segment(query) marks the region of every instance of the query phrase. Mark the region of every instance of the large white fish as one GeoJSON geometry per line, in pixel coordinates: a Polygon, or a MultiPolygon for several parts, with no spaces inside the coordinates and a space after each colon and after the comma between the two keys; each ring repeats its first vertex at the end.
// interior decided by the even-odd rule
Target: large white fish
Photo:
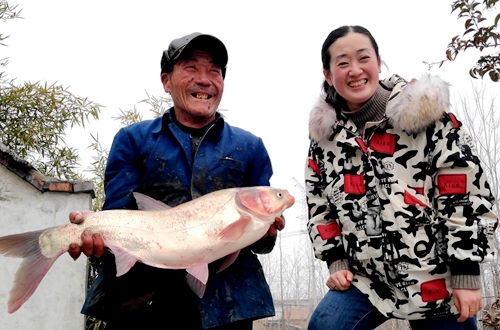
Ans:
{"type": "Polygon", "coordinates": [[[138,261],[155,267],[173,269],[186,269],[188,285],[202,298],[208,278],[208,263],[227,256],[219,272],[232,264],[241,249],[255,242],[264,236],[277,217],[295,203],[294,197],[286,190],[263,186],[219,190],[172,208],[139,193],[133,193],[141,210],[110,210],[86,214],[82,224],[67,224],[42,230],[0,237],[0,255],[17,258],[24,258],[16,273],[8,304],[8,313],[14,313],[27,301],[57,258],[67,252],[71,243],[82,244],[81,236],[84,231],[101,234],[106,245],[115,255],[118,276],[125,274],[138,261]]]}

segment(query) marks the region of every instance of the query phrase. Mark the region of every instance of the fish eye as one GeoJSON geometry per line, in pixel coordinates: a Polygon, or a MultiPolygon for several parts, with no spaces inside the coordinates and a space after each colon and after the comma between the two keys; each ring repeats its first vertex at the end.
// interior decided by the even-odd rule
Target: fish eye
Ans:
{"type": "Polygon", "coordinates": [[[277,198],[278,196],[279,198],[283,197],[283,194],[281,192],[277,192],[276,196],[277,194],[277,198]]]}

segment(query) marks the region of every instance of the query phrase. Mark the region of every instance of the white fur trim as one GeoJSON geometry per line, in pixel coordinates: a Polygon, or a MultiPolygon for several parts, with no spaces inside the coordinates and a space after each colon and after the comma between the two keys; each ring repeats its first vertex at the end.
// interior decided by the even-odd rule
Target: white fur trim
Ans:
{"type": "Polygon", "coordinates": [[[400,94],[388,102],[386,113],[394,127],[402,129],[411,134],[421,132],[428,126],[439,120],[445,113],[449,111],[450,104],[449,99],[449,84],[437,76],[432,76],[426,73],[419,80],[415,80],[407,84],[403,88],[400,94]]]}
{"type": "Polygon", "coordinates": [[[322,96],[314,105],[310,113],[309,122],[309,137],[310,139],[318,141],[324,138],[328,138],[333,132],[332,126],[337,122],[337,119],[335,111],[332,106],[325,101],[322,96]]]}
{"type": "MultiPolygon", "coordinates": [[[[396,75],[389,79],[383,81],[382,83],[387,83],[387,87],[393,90],[386,108],[386,114],[394,127],[405,131],[410,134],[421,132],[425,130],[428,126],[438,121],[445,113],[449,111],[450,103],[449,99],[450,95],[449,88],[450,84],[446,82],[439,77],[428,74],[424,74],[420,79],[408,83],[396,75]]],[[[318,141],[324,139],[329,138],[333,132],[332,126],[337,122],[336,113],[331,105],[324,100],[324,94],[320,98],[311,109],[309,120],[309,138],[318,141]]]]}

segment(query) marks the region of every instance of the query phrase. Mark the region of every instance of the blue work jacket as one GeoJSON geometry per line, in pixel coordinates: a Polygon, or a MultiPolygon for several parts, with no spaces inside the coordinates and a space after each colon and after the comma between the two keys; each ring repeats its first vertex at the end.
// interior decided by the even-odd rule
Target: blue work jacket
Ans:
{"type": "MultiPolygon", "coordinates": [[[[268,153],[261,139],[242,129],[228,125],[218,112],[213,124],[202,137],[196,153],[192,155],[190,134],[181,130],[173,117],[173,109],[169,109],[162,117],[134,124],[121,129],[115,136],[109,155],[105,175],[105,186],[106,198],[103,209],[138,209],[132,192],[140,192],[165,203],[172,207],[220,189],[249,186],[269,186],[272,173],[272,168],[268,153]]],[[[276,236],[268,236],[241,251],[234,263],[222,272],[216,273],[223,260],[217,260],[209,265],[210,273],[204,297],[200,300],[186,284],[186,271],[154,268],[138,262],[128,273],[117,278],[113,254],[108,253],[101,258],[102,266],[98,276],[89,289],[82,313],[107,321],[125,315],[147,315],[143,311],[162,313],[166,319],[178,317],[200,317],[204,329],[240,320],[261,318],[275,315],[272,297],[260,263],[255,253],[268,253],[274,247],[276,236]]]]}

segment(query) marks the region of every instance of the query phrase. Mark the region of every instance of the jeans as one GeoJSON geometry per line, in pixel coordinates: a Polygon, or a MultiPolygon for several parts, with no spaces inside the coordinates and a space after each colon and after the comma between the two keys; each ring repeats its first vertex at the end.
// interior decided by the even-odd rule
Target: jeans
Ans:
{"type": "MultiPolygon", "coordinates": [[[[376,309],[371,303],[354,285],[350,285],[349,289],[345,291],[328,291],[314,311],[309,322],[308,330],[372,330],[389,319],[376,309]]],[[[419,330],[465,329],[477,330],[476,321],[476,317],[470,318],[461,323],[457,322],[459,315],[451,315],[453,316],[430,319],[416,320],[410,320],[409,322],[412,329],[419,330]]]]}

